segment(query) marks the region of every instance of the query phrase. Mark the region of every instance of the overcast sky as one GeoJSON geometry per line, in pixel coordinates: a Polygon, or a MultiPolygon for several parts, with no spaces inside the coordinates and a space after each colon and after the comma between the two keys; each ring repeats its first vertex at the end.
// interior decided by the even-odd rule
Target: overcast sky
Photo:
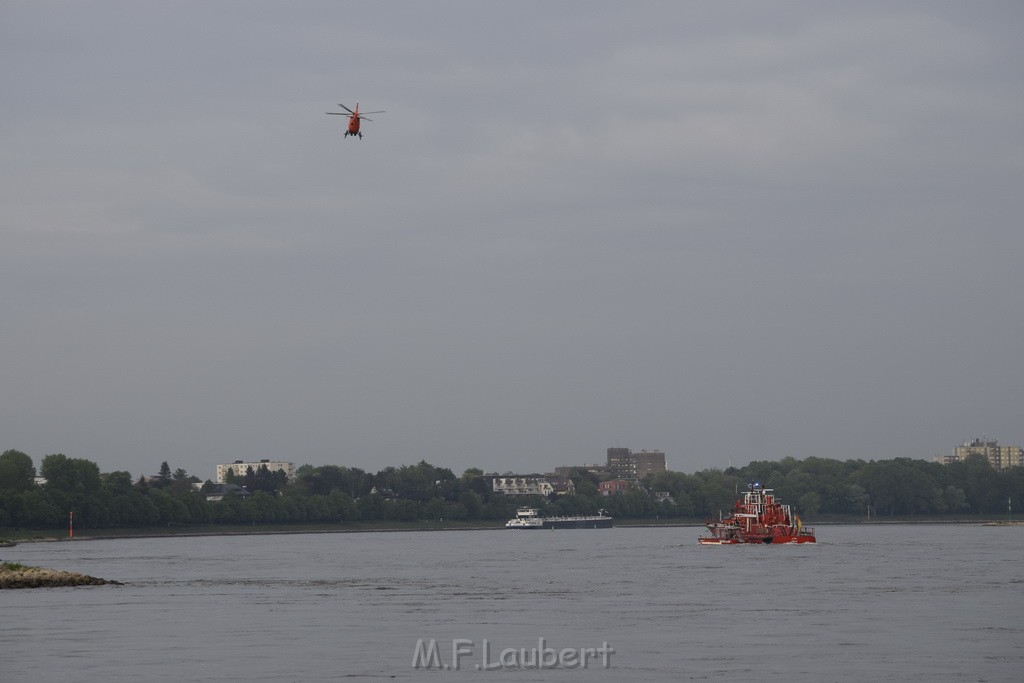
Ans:
{"type": "Polygon", "coordinates": [[[153,475],[162,461],[209,479],[217,462],[267,458],[377,469],[425,461],[454,470],[546,471],[560,465],[603,461],[608,446],[665,451],[670,468],[686,472],[783,457],[930,458],[974,437],[1024,442],[1024,51],[1021,2],[275,2],[1,2],[0,25],[0,448],[91,459],[104,470],[153,475]],[[343,138],[345,118],[324,114],[358,102],[363,110],[387,110],[363,125],[364,139],[343,138]]]}

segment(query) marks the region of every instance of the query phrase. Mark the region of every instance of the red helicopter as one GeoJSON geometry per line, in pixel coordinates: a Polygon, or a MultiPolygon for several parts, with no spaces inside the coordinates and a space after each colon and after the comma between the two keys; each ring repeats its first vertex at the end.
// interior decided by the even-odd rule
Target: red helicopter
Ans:
{"type": "Polygon", "coordinates": [[[339,106],[343,108],[346,112],[326,112],[326,114],[333,115],[344,115],[349,117],[347,129],[343,137],[353,136],[357,136],[361,139],[363,134],[359,131],[361,120],[371,121],[364,115],[367,113],[371,114],[386,113],[382,110],[363,113],[360,113],[358,101],[354,110],[350,109],[346,106],[339,103],[339,106]]]}

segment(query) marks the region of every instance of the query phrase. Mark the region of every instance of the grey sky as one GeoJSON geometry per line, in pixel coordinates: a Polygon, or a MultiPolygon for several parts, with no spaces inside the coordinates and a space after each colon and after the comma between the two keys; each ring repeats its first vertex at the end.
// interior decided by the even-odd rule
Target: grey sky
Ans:
{"type": "Polygon", "coordinates": [[[106,470],[155,473],[161,461],[212,478],[214,464],[243,457],[376,468],[425,460],[454,469],[544,471],[557,465],[601,461],[608,446],[665,450],[671,468],[686,471],[781,457],[928,458],[981,434],[1008,443],[1024,442],[1024,298],[1020,281],[1024,241],[1024,56],[1021,3],[684,3],[674,2],[280,2],[0,2],[0,346],[0,448],[89,458],[106,470]],[[344,118],[323,113],[356,103],[385,112],[364,125],[364,140],[342,138],[344,118]]]}

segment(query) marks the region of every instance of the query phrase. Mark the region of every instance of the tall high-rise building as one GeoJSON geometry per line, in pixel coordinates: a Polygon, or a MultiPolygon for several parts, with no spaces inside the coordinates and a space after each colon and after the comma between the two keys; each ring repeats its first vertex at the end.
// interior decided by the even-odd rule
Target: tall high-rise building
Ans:
{"type": "Polygon", "coordinates": [[[642,479],[648,475],[667,471],[666,461],[664,452],[658,451],[643,451],[635,453],[626,448],[616,447],[607,449],[607,467],[617,477],[631,479],[642,479]]]}
{"type": "Polygon", "coordinates": [[[936,457],[936,461],[945,464],[964,461],[971,455],[979,455],[987,459],[991,466],[996,469],[1001,469],[1018,466],[1024,466],[1024,449],[1017,445],[1000,446],[996,440],[989,441],[983,438],[964,442],[959,446],[955,447],[952,455],[941,455],[936,457]]]}
{"type": "Polygon", "coordinates": [[[665,453],[660,451],[640,451],[642,452],[632,454],[635,461],[635,474],[636,478],[641,479],[648,475],[667,471],[665,453]]]}
{"type": "Polygon", "coordinates": [[[629,448],[615,447],[607,449],[607,467],[615,477],[633,477],[633,464],[632,455],[629,448]]]}

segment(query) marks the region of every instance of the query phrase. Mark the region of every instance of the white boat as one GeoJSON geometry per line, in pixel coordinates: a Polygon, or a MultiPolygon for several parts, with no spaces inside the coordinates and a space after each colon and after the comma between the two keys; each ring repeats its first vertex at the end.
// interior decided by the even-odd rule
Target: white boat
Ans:
{"type": "Polygon", "coordinates": [[[513,529],[553,529],[576,528],[582,529],[597,528],[611,528],[613,518],[604,510],[599,510],[599,515],[579,515],[544,517],[540,516],[540,511],[536,508],[523,507],[517,509],[516,517],[506,522],[506,528],[513,529]]]}

